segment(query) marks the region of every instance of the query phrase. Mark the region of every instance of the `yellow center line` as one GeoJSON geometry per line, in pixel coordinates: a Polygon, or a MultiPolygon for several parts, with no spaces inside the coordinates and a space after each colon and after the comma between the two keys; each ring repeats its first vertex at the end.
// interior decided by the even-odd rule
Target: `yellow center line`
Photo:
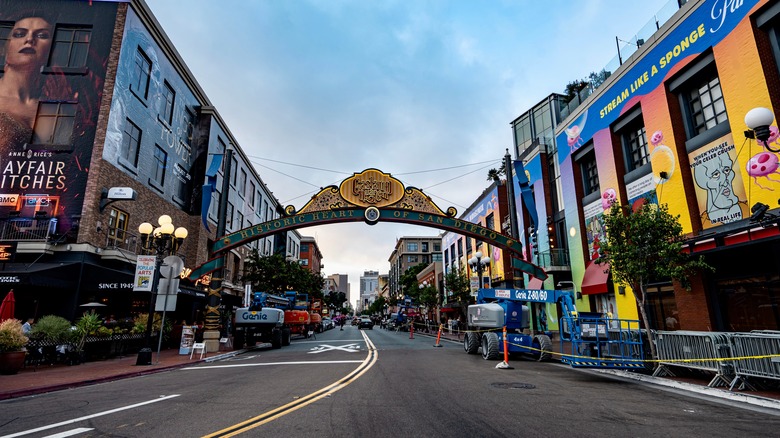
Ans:
{"type": "Polygon", "coordinates": [[[368,349],[367,355],[363,362],[354,370],[350,374],[323,388],[287,404],[266,412],[250,419],[207,435],[203,438],[224,437],[232,437],[248,431],[295,411],[319,400],[344,388],[359,378],[375,364],[378,358],[378,353],[374,345],[365,333],[360,331],[367,345],[368,349]]]}

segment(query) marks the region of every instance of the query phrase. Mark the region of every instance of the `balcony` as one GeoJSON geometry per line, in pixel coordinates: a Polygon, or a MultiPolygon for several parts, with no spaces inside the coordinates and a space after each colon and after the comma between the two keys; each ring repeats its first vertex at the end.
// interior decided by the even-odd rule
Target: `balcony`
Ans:
{"type": "Polygon", "coordinates": [[[7,218],[5,219],[0,219],[0,240],[7,241],[13,241],[46,242],[53,238],[57,230],[57,218],[7,218]]]}
{"type": "Polygon", "coordinates": [[[568,251],[564,249],[556,249],[540,252],[538,255],[538,265],[546,271],[570,271],[570,260],[568,251]]]}

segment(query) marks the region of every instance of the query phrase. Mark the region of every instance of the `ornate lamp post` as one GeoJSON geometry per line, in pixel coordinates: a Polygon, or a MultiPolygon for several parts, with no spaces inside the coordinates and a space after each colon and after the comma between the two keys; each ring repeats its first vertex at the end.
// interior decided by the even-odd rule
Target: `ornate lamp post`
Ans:
{"type": "Polygon", "coordinates": [[[187,228],[181,227],[175,228],[169,215],[163,215],[158,218],[159,226],[155,228],[152,224],[145,222],[141,224],[138,229],[141,239],[141,246],[145,251],[156,254],[155,264],[147,323],[145,334],[145,347],[139,351],[136,365],[151,365],[152,352],[151,343],[151,335],[157,290],[159,285],[161,264],[166,256],[175,254],[188,234],[187,228]]]}
{"type": "Polygon", "coordinates": [[[482,279],[482,274],[485,266],[489,264],[490,260],[489,257],[483,257],[482,251],[477,251],[475,254],[468,262],[472,269],[476,271],[478,276],[478,289],[483,288],[482,279]]]}

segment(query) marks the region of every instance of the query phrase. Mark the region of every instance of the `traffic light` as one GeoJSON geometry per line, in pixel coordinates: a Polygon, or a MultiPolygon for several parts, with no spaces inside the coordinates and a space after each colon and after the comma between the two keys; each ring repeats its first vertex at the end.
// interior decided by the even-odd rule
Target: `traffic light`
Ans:
{"type": "Polygon", "coordinates": [[[532,226],[529,229],[529,243],[532,248],[533,254],[536,255],[538,254],[538,238],[537,233],[532,226]]]}

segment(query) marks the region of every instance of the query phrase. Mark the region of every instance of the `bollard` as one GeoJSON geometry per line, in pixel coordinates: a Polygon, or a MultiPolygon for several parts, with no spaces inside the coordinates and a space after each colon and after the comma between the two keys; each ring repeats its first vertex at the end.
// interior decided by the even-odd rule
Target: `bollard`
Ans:
{"type": "Polygon", "coordinates": [[[441,324],[440,323],[439,327],[436,340],[434,347],[442,347],[442,345],[440,345],[440,340],[443,328],[443,325],[441,324]]]}
{"type": "Polygon", "coordinates": [[[508,347],[507,334],[506,326],[503,327],[503,341],[504,357],[504,361],[496,365],[496,369],[513,369],[513,367],[509,366],[508,361],[508,347]]]}
{"type": "Polygon", "coordinates": [[[409,332],[410,330],[410,335],[409,339],[414,339],[414,325],[413,321],[410,325],[409,332]]]}

